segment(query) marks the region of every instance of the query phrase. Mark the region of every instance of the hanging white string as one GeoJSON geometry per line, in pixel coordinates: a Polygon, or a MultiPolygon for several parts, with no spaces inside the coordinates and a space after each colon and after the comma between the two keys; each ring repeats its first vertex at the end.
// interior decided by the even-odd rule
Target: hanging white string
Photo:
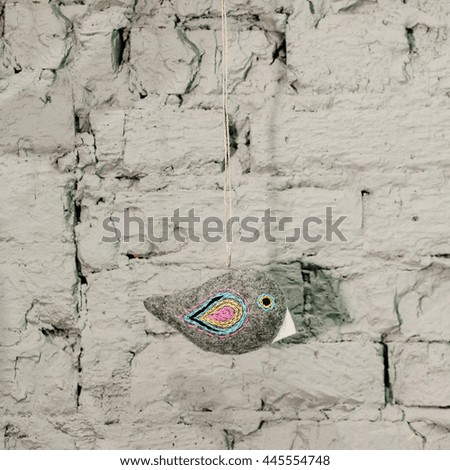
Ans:
{"type": "Polygon", "coordinates": [[[231,217],[231,188],[230,165],[230,136],[229,127],[228,104],[228,27],[226,5],[226,0],[222,0],[222,90],[223,112],[224,140],[224,194],[225,216],[225,222],[226,226],[225,230],[226,246],[226,263],[227,267],[231,267],[232,259],[232,235],[230,226],[230,233],[228,233],[228,223],[231,217]]]}

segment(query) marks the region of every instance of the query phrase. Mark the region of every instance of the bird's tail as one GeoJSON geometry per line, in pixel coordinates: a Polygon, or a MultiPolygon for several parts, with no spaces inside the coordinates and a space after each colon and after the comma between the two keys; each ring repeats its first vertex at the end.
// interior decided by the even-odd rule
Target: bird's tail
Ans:
{"type": "Polygon", "coordinates": [[[168,306],[169,302],[169,296],[165,295],[155,295],[148,298],[144,301],[144,305],[149,312],[157,318],[164,321],[164,309],[168,306]]]}

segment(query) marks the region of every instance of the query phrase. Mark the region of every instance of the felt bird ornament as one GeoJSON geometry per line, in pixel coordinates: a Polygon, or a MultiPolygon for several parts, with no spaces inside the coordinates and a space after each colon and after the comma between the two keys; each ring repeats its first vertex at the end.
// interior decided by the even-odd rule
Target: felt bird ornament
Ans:
{"type": "Polygon", "coordinates": [[[263,345],[273,342],[283,324],[287,310],[283,293],[271,277],[259,271],[248,269],[234,269],[225,274],[210,280],[199,287],[170,295],[150,297],[143,302],[150,313],[178,330],[187,338],[203,350],[223,354],[242,354],[257,349],[263,345]]]}

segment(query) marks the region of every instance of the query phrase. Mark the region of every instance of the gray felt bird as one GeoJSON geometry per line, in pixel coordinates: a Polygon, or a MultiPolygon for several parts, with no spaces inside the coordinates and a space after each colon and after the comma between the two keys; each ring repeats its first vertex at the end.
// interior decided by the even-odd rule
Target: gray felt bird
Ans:
{"type": "Polygon", "coordinates": [[[242,354],[256,349],[273,341],[282,326],[286,313],[286,306],[283,294],[279,287],[267,274],[252,269],[234,269],[225,274],[210,280],[197,288],[181,291],[172,295],[150,297],[143,302],[148,311],[160,320],[164,321],[181,332],[191,341],[204,350],[222,354],[242,354]]]}

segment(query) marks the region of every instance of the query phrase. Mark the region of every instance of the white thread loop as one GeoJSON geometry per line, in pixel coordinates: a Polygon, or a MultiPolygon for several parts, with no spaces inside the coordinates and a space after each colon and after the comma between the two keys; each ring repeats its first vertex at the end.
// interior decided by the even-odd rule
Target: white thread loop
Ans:
{"type": "Polygon", "coordinates": [[[229,118],[228,113],[228,27],[226,5],[226,0],[222,0],[222,88],[223,114],[224,138],[224,194],[225,216],[226,259],[226,263],[227,267],[231,267],[232,261],[232,227],[230,223],[231,215],[231,188],[230,165],[230,156],[231,158],[230,145],[229,118]]]}

